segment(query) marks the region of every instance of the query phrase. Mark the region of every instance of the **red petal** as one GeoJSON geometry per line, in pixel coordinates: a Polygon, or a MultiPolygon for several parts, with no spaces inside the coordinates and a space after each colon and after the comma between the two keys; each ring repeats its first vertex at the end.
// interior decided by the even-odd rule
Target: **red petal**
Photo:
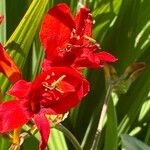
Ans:
{"type": "Polygon", "coordinates": [[[44,59],[42,63],[42,67],[43,71],[49,70],[51,67],[51,61],[47,60],[49,59],[44,59]]]}
{"type": "Polygon", "coordinates": [[[69,94],[59,101],[56,101],[49,106],[49,108],[46,108],[42,109],[43,114],[44,113],[51,114],[61,114],[66,112],[77,105],[77,103],[78,105],[80,101],[84,99],[83,98],[89,91],[89,85],[88,81],[84,79],[83,81],[82,79],[82,82],[80,86],[80,89],[76,92],[71,93],[69,94]]]}
{"type": "Polygon", "coordinates": [[[117,61],[118,59],[112,55],[106,52],[100,52],[95,55],[99,58],[100,61],[113,62],[117,61]]]}
{"type": "Polygon", "coordinates": [[[75,90],[74,86],[68,83],[69,82],[61,81],[59,85],[59,87],[62,91],[66,93],[69,92],[75,92],[75,90]]]}
{"type": "Polygon", "coordinates": [[[75,68],[86,68],[84,67],[91,68],[98,68],[99,66],[99,60],[96,56],[95,58],[95,54],[90,51],[89,49],[85,48],[84,49],[83,53],[80,57],[76,58],[74,65],[75,68]]]}
{"type": "MultiPolygon", "coordinates": [[[[53,55],[53,53],[56,53],[56,48],[58,47],[62,48],[61,47],[69,41],[71,32],[75,25],[72,14],[71,13],[69,8],[66,4],[62,3],[57,5],[48,11],[47,15],[44,18],[41,26],[40,33],[40,39],[44,47],[47,51],[47,55],[53,55]]],[[[51,57],[49,56],[48,56],[46,57],[51,57]]]]}
{"type": "Polygon", "coordinates": [[[89,9],[85,7],[86,8],[80,8],[80,9],[75,19],[76,25],[77,34],[81,35],[86,34],[87,36],[91,36],[92,34],[92,24],[93,24],[92,22],[92,18],[90,12],[90,10],[89,9]]]}
{"type": "Polygon", "coordinates": [[[14,84],[12,88],[8,91],[6,92],[12,96],[19,98],[26,98],[27,97],[29,92],[30,92],[31,86],[31,82],[27,82],[23,80],[20,80],[14,84]]]}
{"type": "Polygon", "coordinates": [[[1,104],[0,107],[0,131],[1,133],[6,132],[7,132],[14,129],[19,127],[26,123],[31,119],[32,115],[33,114],[31,114],[26,111],[25,110],[20,104],[18,100],[14,100],[12,101],[8,101],[6,102],[1,104]]]}
{"type": "Polygon", "coordinates": [[[49,108],[43,108],[42,111],[43,113],[50,114],[61,114],[66,112],[77,105],[81,100],[78,96],[77,94],[71,94],[67,96],[63,99],[60,100],[62,101],[57,101],[52,104],[51,104],[49,108]]]}
{"type": "Polygon", "coordinates": [[[0,24],[1,24],[4,18],[4,16],[0,16],[0,24]]]}
{"type": "Polygon", "coordinates": [[[90,90],[89,82],[85,79],[83,79],[81,88],[80,89],[78,92],[78,96],[80,97],[81,100],[84,96],[88,95],[87,94],[90,90]]]}
{"type": "Polygon", "coordinates": [[[36,91],[37,87],[44,81],[48,74],[49,75],[51,76],[53,72],[53,76],[52,77],[56,79],[56,80],[63,75],[67,76],[61,81],[63,81],[61,86],[61,83],[59,88],[59,84],[58,86],[58,90],[60,88],[61,91],[61,87],[63,88],[65,92],[62,95],[59,93],[61,95],[59,100],[47,101],[46,99],[46,102],[42,104],[42,112],[53,114],[57,114],[66,112],[67,111],[78,104],[82,99],[88,92],[89,90],[88,85],[89,87],[88,81],[84,79],[80,73],[74,69],[67,67],[51,67],[50,70],[46,71],[42,73],[33,81],[32,90],[33,92],[34,90],[36,91]],[[66,86],[66,90],[65,88],[66,86]],[[68,83],[65,83],[66,82],[68,83]]]}
{"type": "Polygon", "coordinates": [[[44,114],[36,114],[34,117],[35,124],[36,124],[41,135],[41,139],[40,143],[39,150],[45,150],[48,140],[50,132],[50,124],[44,114]]]}
{"type": "Polygon", "coordinates": [[[0,71],[5,74],[8,78],[13,84],[20,79],[21,79],[21,73],[20,71],[13,60],[11,58],[6,52],[1,44],[0,45],[0,71]]]}

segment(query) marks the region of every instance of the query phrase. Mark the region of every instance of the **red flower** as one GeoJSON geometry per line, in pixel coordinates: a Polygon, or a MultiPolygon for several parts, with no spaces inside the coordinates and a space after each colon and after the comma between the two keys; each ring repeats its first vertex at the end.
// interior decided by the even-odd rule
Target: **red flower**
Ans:
{"type": "Polygon", "coordinates": [[[0,16],[0,25],[2,23],[4,16],[0,16]]]}
{"type": "Polygon", "coordinates": [[[45,115],[46,114],[60,114],[64,113],[79,103],[83,97],[87,94],[89,90],[89,86],[88,81],[83,78],[80,73],[73,69],[65,67],[52,67],[51,69],[42,73],[32,82],[27,82],[23,80],[18,81],[8,92],[12,96],[16,97],[16,100],[6,102],[0,105],[0,131],[1,133],[9,131],[19,127],[24,124],[28,122],[30,119],[34,118],[35,123],[37,126],[41,135],[40,149],[43,150],[45,149],[48,140],[50,129],[50,125],[45,115]]]}
{"type": "Polygon", "coordinates": [[[19,69],[16,65],[15,63],[7,53],[4,49],[2,45],[1,44],[0,42],[0,72],[4,73],[4,75],[6,75],[13,85],[16,81],[17,81],[21,79],[21,73],[19,69]]]}
{"type": "Polygon", "coordinates": [[[73,17],[67,5],[62,3],[57,5],[48,11],[47,15],[44,17],[41,28],[40,33],[40,39],[42,44],[43,44],[46,54],[46,59],[43,64],[43,68],[50,66],[71,66],[79,68],[82,67],[100,67],[103,65],[103,61],[109,62],[113,62],[117,60],[115,57],[110,54],[105,52],[101,52],[97,53],[95,51],[99,49],[99,45],[91,38],[92,34],[92,17],[88,8],[81,8],[75,17],[73,17]]]}

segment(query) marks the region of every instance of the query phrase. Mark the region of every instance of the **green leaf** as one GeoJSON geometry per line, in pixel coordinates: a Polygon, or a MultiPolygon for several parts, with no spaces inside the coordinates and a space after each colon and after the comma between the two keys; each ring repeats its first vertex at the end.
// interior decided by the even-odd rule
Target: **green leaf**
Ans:
{"type": "MultiPolygon", "coordinates": [[[[63,133],[53,128],[52,128],[50,132],[49,141],[48,139],[47,148],[49,150],[49,149],[52,150],[68,150],[65,140],[63,133]]],[[[37,133],[33,136],[31,136],[25,139],[25,140],[21,147],[21,150],[26,150],[30,148],[32,150],[38,150],[40,137],[39,133],[37,133]]]]}
{"type": "Polygon", "coordinates": [[[117,117],[115,107],[113,102],[111,98],[108,105],[107,116],[106,129],[105,133],[105,137],[104,150],[117,150],[118,135],[117,130],[117,117]]]}
{"type": "Polygon", "coordinates": [[[0,26],[0,43],[5,43],[6,39],[6,8],[5,10],[6,5],[6,1],[1,0],[0,3],[0,15],[3,15],[4,17],[4,19],[1,25],[0,26]]]}
{"type": "Polygon", "coordinates": [[[0,135],[0,148],[3,150],[8,150],[10,146],[10,142],[6,139],[0,135]]]}
{"type": "Polygon", "coordinates": [[[62,150],[68,150],[64,136],[64,134],[56,129],[52,128],[54,129],[51,129],[51,134],[49,138],[48,145],[49,146],[47,146],[49,150],[57,150],[55,149],[62,150]]]}
{"type": "Polygon", "coordinates": [[[135,138],[125,134],[123,134],[122,136],[121,134],[122,146],[125,150],[150,150],[150,147],[145,144],[139,140],[135,138]]]}
{"type": "MultiPolygon", "coordinates": [[[[24,64],[29,52],[31,46],[34,39],[36,33],[39,28],[40,24],[46,9],[47,8],[48,0],[42,1],[37,0],[33,0],[33,1],[30,6],[25,15],[22,19],[18,26],[12,35],[7,42],[5,46],[5,47],[7,51],[12,57],[20,69],[23,69],[24,64]]],[[[9,82],[5,79],[2,76],[0,79],[2,91],[4,94],[6,90],[7,90],[9,86],[9,82]]]]}
{"type": "Polygon", "coordinates": [[[120,123],[118,127],[119,135],[122,133],[126,133],[130,130],[131,126],[136,125],[135,122],[138,117],[138,116],[143,104],[147,99],[148,94],[150,90],[150,77],[149,79],[150,73],[150,61],[149,48],[148,48],[144,55],[138,60],[140,61],[144,61],[145,59],[146,67],[144,71],[138,80],[136,80],[129,90],[125,95],[123,95],[120,97],[121,101],[120,100],[117,106],[119,116],[124,116],[121,119],[120,123]]]}

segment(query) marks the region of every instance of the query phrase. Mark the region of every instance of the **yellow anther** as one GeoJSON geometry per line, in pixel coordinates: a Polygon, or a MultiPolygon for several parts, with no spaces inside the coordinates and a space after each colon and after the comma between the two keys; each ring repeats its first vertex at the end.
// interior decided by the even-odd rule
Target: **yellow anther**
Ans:
{"type": "Polygon", "coordinates": [[[88,40],[93,43],[96,43],[96,40],[86,35],[84,35],[84,38],[88,40]]]}
{"type": "Polygon", "coordinates": [[[56,87],[66,76],[67,75],[63,75],[60,77],[50,85],[53,87],[56,87]]]}
{"type": "Polygon", "coordinates": [[[47,75],[45,79],[46,80],[48,80],[52,77],[49,75],[47,75]]]}
{"type": "Polygon", "coordinates": [[[55,89],[61,93],[63,93],[63,91],[57,87],[60,82],[67,76],[65,75],[63,75],[60,77],[50,85],[49,86],[47,82],[43,82],[42,85],[46,88],[45,90],[46,92],[48,88],[50,90],[55,89]]]}
{"type": "Polygon", "coordinates": [[[55,73],[53,72],[52,71],[51,76],[55,76],[55,73]]]}

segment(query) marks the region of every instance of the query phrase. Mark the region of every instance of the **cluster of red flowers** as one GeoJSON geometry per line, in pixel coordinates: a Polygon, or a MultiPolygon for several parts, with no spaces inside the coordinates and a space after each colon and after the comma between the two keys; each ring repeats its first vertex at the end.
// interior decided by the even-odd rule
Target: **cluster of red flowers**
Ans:
{"type": "Polygon", "coordinates": [[[118,59],[106,52],[95,52],[99,49],[99,45],[92,38],[92,17],[89,9],[85,7],[80,9],[76,16],[72,16],[70,10],[66,4],[59,4],[54,7],[48,11],[44,18],[41,26],[40,35],[40,39],[45,51],[45,58],[42,64],[42,71],[35,80],[31,82],[27,82],[21,79],[20,72],[15,64],[4,50],[0,44],[0,71],[4,73],[11,81],[14,85],[8,92],[8,94],[15,97],[15,100],[5,102],[0,105],[0,133],[6,132],[18,128],[26,123],[33,118],[41,135],[41,140],[39,149],[44,150],[46,146],[48,139],[50,131],[50,123],[46,115],[55,114],[60,114],[64,113],[70,109],[78,104],[89,91],[89,84],[87,80],[83,77],[80,71],[81,68],[98,68],[102,67],[104,62],[114,62],[118,59]]]}

